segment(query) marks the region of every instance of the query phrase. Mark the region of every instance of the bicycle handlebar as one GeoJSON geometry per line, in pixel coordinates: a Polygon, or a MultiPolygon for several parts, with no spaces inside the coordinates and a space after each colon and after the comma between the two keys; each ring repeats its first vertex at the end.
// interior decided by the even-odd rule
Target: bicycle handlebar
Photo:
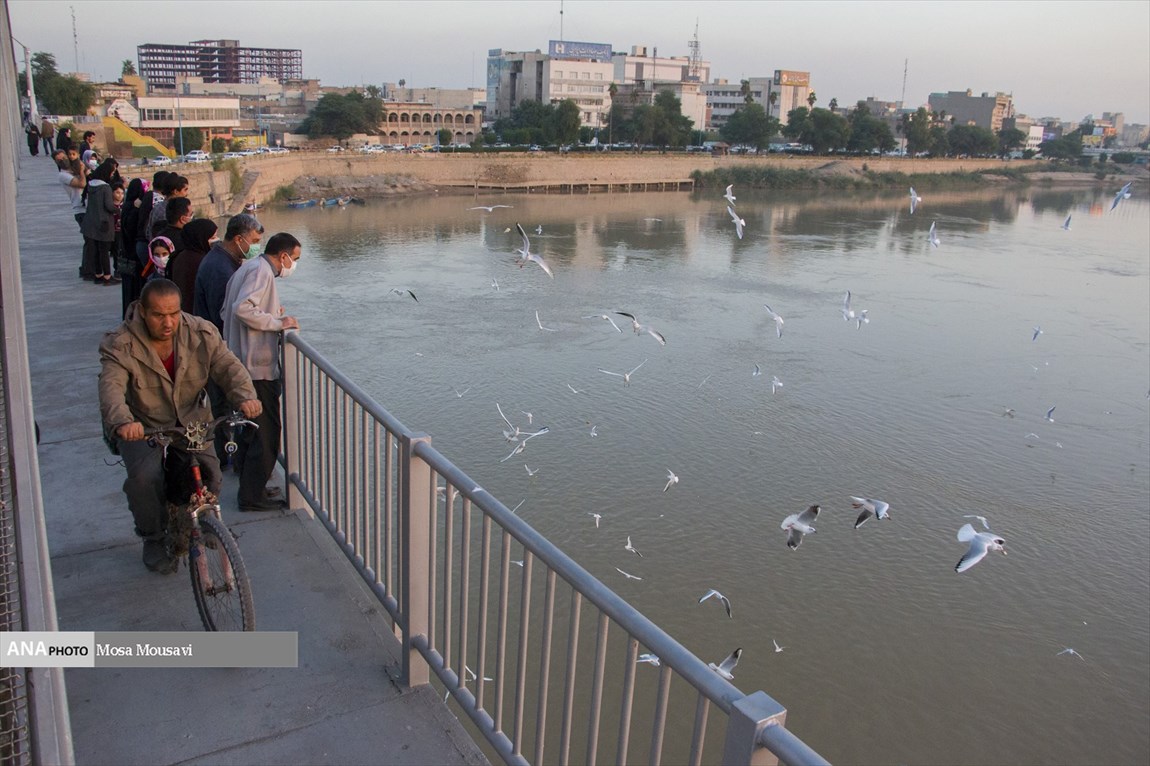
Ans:
{"type": "Polygon", "coordinates": [[[146,429],[144,435],[152,446],[166,445],[171,442],[171,436],[182,436],[186,442],[188,451],[202,451],[219,426],[226,423],[230,428],[242,425],[259,429],[259,425],[249,420],[240,413],[233,411],[206,423],[192,423],[187,425],[161,429],[146,429]]]}

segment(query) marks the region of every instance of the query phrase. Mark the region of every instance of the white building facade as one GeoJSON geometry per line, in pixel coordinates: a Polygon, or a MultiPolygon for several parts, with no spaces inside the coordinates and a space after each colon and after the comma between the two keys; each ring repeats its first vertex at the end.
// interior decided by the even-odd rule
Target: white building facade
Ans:
{"type": "Polygon", "coordinates": [[[485,120],[492,121],[510,116],[519,103],[528,99],[551,105],[569,99],[579,106],[581,125],[593,128],[606,124],[611,104],[609,89],[614,73],[610,45],[603,44],[551,41],[547,55],[537,50],[533,52],[515,52],[493,49],[488,54],[485,120]]]}

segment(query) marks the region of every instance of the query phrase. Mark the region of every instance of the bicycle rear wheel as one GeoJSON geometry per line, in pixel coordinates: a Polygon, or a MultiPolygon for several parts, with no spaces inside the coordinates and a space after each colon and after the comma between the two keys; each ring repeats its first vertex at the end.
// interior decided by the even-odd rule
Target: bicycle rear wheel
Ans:
{"type": "Polygon", "coordinates": [[[236,540],[220,519],[210,513],[204,513],[200,518],[201,539],[198,545],[193,541],[189,553],[189,568],[195,600],[205,629],[211,631],[255,631],[254,608],[250,583],[236,540]]]}

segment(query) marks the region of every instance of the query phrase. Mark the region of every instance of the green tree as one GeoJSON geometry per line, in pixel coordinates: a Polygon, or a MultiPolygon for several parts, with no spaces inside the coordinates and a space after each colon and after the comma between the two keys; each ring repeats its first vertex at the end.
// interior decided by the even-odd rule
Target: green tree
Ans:
{"type": "Polygon", "coordinates": [[[932,156],[940,157],[947,156],[950,152],[950,147],[946,128],[942,125],[934,125],[930,128],[929,137],[929,150],[932,156]]]}
{"type": "Polygon", "coordinates": [[[788,113],[788,124],[783,131],[785,135],[802,143],[810,145],[815,153],[822,154],[834,149],[846,148],[850,135],[850,127],[846,119],[821,108],[810,109],[799,107],[788,113]]]}
{"type": "Polygon", "coordinates": [[[546,143],[568,144],[578,142],[581,123],[580,109],[572,100],[566,99],[553,106],[546,143]]]}
{"type": "Polygon", "coordinates": [[[829,107],[832,114],[837,113],[838,102],[836,97],[832,97],[829,103],[829,107]]]}
{"type": "Polygon", "coordinates": [[[817,95],[814,91],[810,91],[807,98],[808,107],[813,109],[815,103],[817,99],[817,95]]]}
{"type": "Polygon", "coordinates": [[[221,137],[215,137],[211,139],[211,153],[218,154],[228,151],[228,144],[227,140],[221,137]]]}
{"type": "MultiPolygon", "coordinates": [[[[64,115],[84,115],[95,101],[97,93],[95,86],[58,72],[54,55],[46,52],[36,52],[31,57],[33,85],[38,99],[49,113],[64,115]]],[[[17,92],[24,93],[26,89],[26,79],[23,72],[17,78],[17,92]]]]}
{"type": "Polygon", "coordinates": [[[779,121],[768,115],[761,105],[752,103],[741,107],[731,114],[726,123],[720,131],[722,138],[730,144],[752,145],[759,151],[768,146],[771,137],[779,132],[779,121]]]}
{"type": "Polygon", "coordinates": [[[656,127],[654,143],[663,147],[670,146],[678,148],[686,146],[690,142],[693,125],[693,121],[681,113],[681,101],[669,90],[664,90],[656,94],[653,105],[656,111],[656,127]]]}
{"type": "Polygon", "coordinates": [[[328,136],[333,137],[342,142],[355,133],[376,133],[382,118],[382,101],[378,99],[368,98],[357,92],[352,92],[345,95],[330,93],[324,95],[297,129],[312,138],[328,136]]]}
{"type": "Polygon", "coordinates": [[[129,59],[122,61],[121,77],[130,76],[135,76],[137,73],[134,62],[129,59]]]}
{"type": "Polygon", "coordinates": [[[370,99],[377,99],[382,100],[383,95],[382,90],[379,86],[372,84],[365,86],[365,95],[370,99]]]}
{"type": "Polygon", "coordinates": [[[1027,138],[1027,134],[1016,128],[1006,128],[999,131],[998,136],[998,145],[1000,154],[1004,156],[1015,150],[1020,148],[1025,145],[1027,138]]]}
{"type": "Polygon", "coordinates": [[[173,140],[175,149],[183,154],[199,149],[203,148],[205,140],[204,134],[199,128],[187,127],[176,130],[173,140]]]}
{"type": "Polygon", "coordinates": [[[614,118],[616,113],[615,108],[615,101],[618,91],[618,86],[613,80],[609,85],[607,90],[610,97],[612,106],[609,111],[608,116],[609,137],[608,142],[613,144],[613,134],[614,118]]]}
{"type": "Polygon", "coordinates": [[[954,125],[947,134],[948,144],[948,153],[953,155],[980,156],[996,155],[999,151],[999,140],[991,130],[977,126],[961,125],[954,125]]]}
{"type": "Polygon", "coordinates": [[[442,128],[437,131],[437,138],[439,146],[450,146],[453,142],[453,135],[451,130],[446,128],[442,128]]]}
{"type": "Polygon", "coordinates": [[[907,152],[912,156],[921,152],[929,151],[930,145],[930,136],[931,118],[924,107],[920,107],[913,115],[904,115],[903,122],[903,134],[907,144],[907,152]]]}
{"type": "Polygon", "coordinates": [[[1074,131],[1061,137],[1042,142],[1039,148],[1045,158],[1057,160],[1071,160],[1079,158],[1082,152],[1082,144],[1081,135],[1078,131],[1074,131]]]}
{"type": "Polygon", "coordinates": [[[749,104],[753,103],[753,97],[749,80],[744,79],[740,81],[740,94],[743,98],[745,104],[749,104]]]}
{"type": "Polygon", "coordinates": [[[847,143],[847,150],[858,153],[869,153],[877,149],[882,152],[887,152],[894,148],[896,144],[894,137],[887,122],[870,114],[869,109],[860,102],[847,118],[850,129],[850,133],[847,143]]]}

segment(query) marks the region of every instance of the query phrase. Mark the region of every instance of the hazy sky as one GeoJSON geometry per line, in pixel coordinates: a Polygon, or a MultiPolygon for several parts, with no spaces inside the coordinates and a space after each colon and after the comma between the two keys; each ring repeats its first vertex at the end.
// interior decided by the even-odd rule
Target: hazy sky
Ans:
{"type": "MultiPolygon", "coordinates": [[[[637,44],[657,47],[660,56],[686,55],[697,23],[703,58],[711,63],[712,76],[737,81],[742,77],[771,75],[775,69],[807,70],[823,107],[833,97],[845,106],[867,96],[896,101],[902,92],[904,60],[909,59],[905,99],[908,105],[923,104],[931,91],[965,90],[1013,93],[1016,109],[1033,117],[1052,116],[1075,120],[1105,111],[1124,112],[1127,122],[1150,123],[1150,1],[1002,2],[659,2],[568,0],[563,4],[563,39],[608,43],[618,52],[637,44]]],[[[100,79],[116,79],[123,59],[135,60],[137,43],[183,44],[196,39],[237,38],[243,46],[302,48],[305,75],[330,86],[405,81],[411,86],[483,87],[487,49],[546,50],[548,40],[560,38],[560,0],[437,2],[313,0],[179,0],[8,0],[13,35],[33,50],[53,52],[63,72],[76,68],[70,8],[75,12],[80,69],[100,79]]]]}

